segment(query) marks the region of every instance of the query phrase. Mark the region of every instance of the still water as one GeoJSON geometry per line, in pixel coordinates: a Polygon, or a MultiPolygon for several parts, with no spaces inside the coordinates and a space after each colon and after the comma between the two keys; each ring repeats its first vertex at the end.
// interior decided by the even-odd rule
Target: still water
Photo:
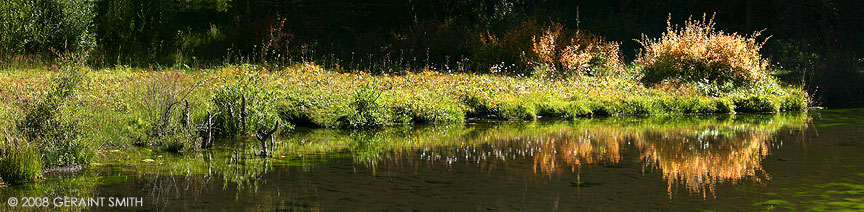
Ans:
{"type": "Polygon", "coordinates": [[[649,211],[864,210],[864,110],[813,110],[808,113],[683,116],[619,117],[584,119],[574,121],[544,120],[529,122],[476,122],[454,125],[397,127],[368,131],[348,131],[328,129],[299,129],[275,140],[272,146],[273,158],[262,159],[254,155],[261,148],[256,140],[225,141],[212,150],[176,155],[140,148],[101,151],[95,165],[73,174],[50,174],[40,183],[0,189],[0,200],[16,197],[77,197],[140,197],[144,204],[128,207],[109,207],[108,202],[98,206],[29,208],[0,206],[0,210],[47,209],[113,211],[495,211],[649,211]]]}

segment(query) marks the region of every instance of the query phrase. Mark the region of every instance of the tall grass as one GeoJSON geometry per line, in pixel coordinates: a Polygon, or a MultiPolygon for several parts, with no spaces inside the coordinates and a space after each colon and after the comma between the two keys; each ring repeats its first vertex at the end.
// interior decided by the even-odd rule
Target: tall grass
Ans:
{"type": "Polygon", "coordinates": [[[2,138],[0,138],[0,178],[5,184],[15,185],[36,180],[42,176],[42,158],[38,147],[32,143],[28,142],[21,136],[15,132],[8,129],[4,128],[2,138]]]}

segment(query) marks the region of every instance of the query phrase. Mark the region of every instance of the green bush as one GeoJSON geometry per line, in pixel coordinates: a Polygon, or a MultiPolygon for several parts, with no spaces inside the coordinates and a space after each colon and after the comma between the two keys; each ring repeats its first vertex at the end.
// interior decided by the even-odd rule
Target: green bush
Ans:
{"type": "Polygon", "coordinates": [[[95,15],[93,11],[93,1],[85,0],[1,0],[0,6],[0,27],[0,48],[0,54],[17,54],[21,53],[30,54],[47,54],[53,51],[64,52],[86,52],[93,49],[96,45],[93,27],[93,19],[95,15]]]}
{"type": "Polygon", "coordinates": [[[161,145],[164,151],[175,153],[182,153],[197,150],[200,146],[197,141],[201,138],[193,131],[191,129],[187,130],[177,132],[162,138],[160,138],[161,145]]]}
{"type": "Polygon", "coordinates": [[[34,99],[27,100],[22,107],[24,115],[18,122],[16,127],[23,135],[26,140],[38,145],[44,157],[43,161],[45,166],[85,165],[92,161],[95,148],[90,141],[82,139],[81,125],[64,109],[67,105],[68,100],[78,87],[86,70],[80,66],[64,64],[54,81],[52,89],[43,95],[37,94],[34,99]]]}
{"type": "MultiPolygon", "coordinates": [[[[256,72],[250,72],[239,76],[239,78],[215,90],[212,99],[215,108],[214,115],[215,113],[214,121],[219,136],[224,137],[230,137],[244,134],[250,132],[259,130],[272,129],[275,124],[280,120],[279,100],[274,88],[265,88],[256,72]]],[[[280,121],[283,128],[288,126],[285,121],[280,121]]]]}
{"type": "Polygon", "coordinates": [[[83,135],[79,124],[73,121],[62,120],[58,120],[52,122],[49,126],[50,131],[46,132],[38,139],[45,167],[79,165],[85,165],[90,163],[95,155],[96,146],[92,145],[92,142],[83,139],[83,135]]]}
{"type": "Polygon", "coordinates": [[[567,100],[566,98],[546,96],[548,97],[535,97],[538,98],[533,100],[536,106],[536,111],[538,116],[551,117],[556,117],[572,119],[580,117],[589,117],[593,115],[591,106],[586,101],[580,100],[567,100]]]}
{"type": "Polygon", "coordinates": [[[492,108],[492,112],[499,118],[503,119],[516,120],[532,120],[536,119],[537,115],[536,106],[534,102],[529,99],[523,98],[509,97],[505,97],[502,101],[494,105],[494,108],[492,108]]]}
{"type": "Polygon", "coordinates": [[[809,97],[807,92],[803,90],[799,89],[788,89],[786,94],[781,97],[781,110],[786,111],[806,111],[809,100],[809,97]]]}
{"type": "Polygon", "coordinates": [[[472,89],[460,93],[460,98],[461,104],[465,105],[466,109],[466,116],[474,118],[482,117],[486,117],[494,115],[492,111],[494,104],[490,93],[484,90],[480,89],[472,89]]]}
{"type": "Polygon", "coordinates": [[[349,96],[345,94],[340,94],[334,95],[334,93],[326,89],[321,90],[293,89],[285,89],[283,94],[277,94],[283,96],[283,100],[279,101],[278,109],[281,119],[298,126],[311,127],[339,127],[339,119],[348,113],[347,107],[350,103],[349,96]]]}
{"type": "Polygon", "coordinates": [[[392,106],[394,123],[406,123],[410,122],[419,123],[446,123],[463,122],[465,114],[459,106],[457,102],[442,95],[435,95],[428,93],[421,93],[407,94],[400,91],[394,91],[392,95],[385,102],[392,106]]]}
{"type": "Polygon", "coordinates": [[[35,98],[26,100],[23,104],[24,114],[17,127],[24,135],[29,140],[34,140],[43,135],[47,134],[55,128],[60,127],[58,120],[58,116],[60,116],[61,108],[72,95],[77,88],[82,78],[84,69],[79,67],[65,67],[60,70],[59,76],[54,79],[54,84],[51,90],[43,95],[36,93],[35,98]]]}
{"type": "Polygon", "coordinates": [[[42,173],[42,163],[38,147],[17,137],[6,132],[0,144],[0,177],[5,184],[15,185],[32,181],[41,177],[42,173]]]}
{"type": "Polygon", "coordinates": [[[735,112],[779,112],[781,109],[781,105],[777,98],[772,96],[762,95],[752,95],[754,96],[734,98],[735,112]]]}
{"type": "Polygon", "coordinates": [[[368,128],[388,125],[392,123],[392,113],[383,104],[381,100],[381,92],[375,86],[370,84],[370,85],[361,86],[356,89],[349,107],[347,115],[339,118],[340,126],[346,128],[368,128]]]}

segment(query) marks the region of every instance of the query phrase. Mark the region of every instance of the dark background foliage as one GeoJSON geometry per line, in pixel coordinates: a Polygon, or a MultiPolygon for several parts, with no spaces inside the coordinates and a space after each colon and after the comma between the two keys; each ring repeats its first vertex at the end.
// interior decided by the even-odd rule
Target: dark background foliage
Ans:
{"type": "Polygon", "coordinates": [[[525,53],[530,51],[532,37],[553,23],[595,34],[620,43],[624,61],[632,60],[642,47],[634,40],[642,36],[657,37],[666,30],[667,18],[674,24],[680,24],[690,17],[702,19],[703,14],[713,15],[719,29],[747,35],[764,29],[763,35],[771,35],[762,53],[772,60],[772,72],[786,83],[803,86],[816,96],[816,100],[829,107],[864,106],[864,11],[864,0],[740,0],[720,1],[698,0],[631,0],[617,1],[595,0],[570,1],[564,0],[332,0],[325,1],[305,0],[280,1],[274,0],[1,0],[2,55],[48,55],[52,52],[88,51],[93,65],[135,65],[139,66],[200,65],[243,62],[262,63],[287,63],[313,61],[328,67],[384,73],[397,73],[408,69],[430,68],[443,71],[488,72],[496,66],[509,74],[530,74],[523,61],[525,53]]]}

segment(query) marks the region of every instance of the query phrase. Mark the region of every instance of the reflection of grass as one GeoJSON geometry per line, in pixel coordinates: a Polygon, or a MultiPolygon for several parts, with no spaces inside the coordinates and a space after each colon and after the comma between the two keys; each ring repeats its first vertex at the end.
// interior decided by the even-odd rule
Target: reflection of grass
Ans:
{"type": "MultiPolygon", "coordinates": [[[[639,153],[650,162],[649,167],[660,168],[671,186],[681,184],[696,192],[708,192],[702,186],[754,177],[771,136],[783,127],[803,127],[805,116],[798,114],[780,115],[708,116],[701,117],[661,116],[639,118],[621,117],[567,121],[512,122],[417,126],[399,126],[370,131],[350,131],[331,129],[301,129],[275,141],[272,158],[262,159],[253,154],[259,149],[257,141],[241,139],[230,142],[217,143],[216,147],[189,154],[173,154],[145,148],[100,151],[97,155],[95,169],[105,169],[122,175],[156,180],[162,177],[209,176],[220,177],[227,183],[236,184],[239,189],[256,188],[259,179],[275,167],[284,166],[313,166],[319,162],[338,157],[352,157],[356,163],[368,165],[374,169],[382,164],[421,159],[430,163],[446,165],[452,162],[466,161],[488,164],[488,168],[509,166],[512,158],[528,158],[533,160],[534,170],[526,170],[529,175],[553,175],[576,171],[581,167],[620,161],[626,143],[634,143],[639,153]],[[685,168],[696,164],[697,169],[685,168]]],[[[104,185],[125,183],[123,179],[107,178],[93,180],[104,185]]],[[[573,185],[583,187],[589,184],[577,182],[573,185]]]]}
{"type": "Polygon", "coordinates": [[[781,208],[789,210],[793,210],[795,209],[790,202],[783,200],[769,200],[765,201],[754,203],[754,206],[764,206],[766,210],[769,210],[777,208],[781,208]]]}
{"type": "MultiPolygon", "coordinates": [[[[19,198],[26,197],[48,197],[50,202],[56,197],[90,197],[96,194],[95,187],[99,185],[100,177],[92,170],[84,170],[79,172],[71,174],[57,174],[46,176],[45,182],[37,183],[33,183],[14,186],[4,189],[0,193],[0,200],[5,201],[11,197],[15,197],[19,198]]],[[[65,211],[83,211],[88,209],[84,207],[72,207],[54,208],[52,201],[47,208],[31,207],[20,207],[21,202],[18,207],[11,208],[4,202],[0,206],[0,211],[44,211],[48,210],[65,211]]]]}
{"type": "Polygon", "coordinates": [[[758,202],[753,205],[769,210],[779,207],[779,208],[792,209],[795,207],[806,208],[810,211],[864,211],[864,185],[850,182],[831,182],[833,183],[814,184],[806,184],[786,189],[785,192],[772,196],[772,198],[781,198],[787,200],[771,200],[763,202],[758,202]],[[781,204],[772,204],[774,203],[783,203],[781,204]]]}

